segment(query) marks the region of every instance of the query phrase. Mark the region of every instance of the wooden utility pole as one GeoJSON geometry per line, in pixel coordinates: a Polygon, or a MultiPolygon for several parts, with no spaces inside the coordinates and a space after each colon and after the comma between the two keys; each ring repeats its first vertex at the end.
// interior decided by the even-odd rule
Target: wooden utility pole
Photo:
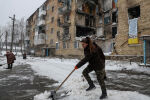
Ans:
{"type": "Polygon", "coordinates": [[[0,52],[2,51],[3,43],[2,45],[2,40],[3,32],[0,36],[0,52]]]}
{"type": "Polygon", "coordinates": [[[23,32],[21,30],[21,52],[23,55],[22,45],[23,47],[23,32]]]}
{"type": "Polygon", "coordinates": [[[12,52],[13,50],[13,46],[14,34],[14,30],[15,18],[15,14],[12,19],[12,17],[8,17],[11,18],[12,22],[13,20],[12,32],[11,45],[10,51],[12,52]]]}
{"type": "Polygon", "coordinates": [[[23,47],[24,53],[26,53],[25,48],[25,35],[23,33],[23,47]]]}
{"type": "Polygon", "coordinates": [[[5,41],[6,51],[7,53],[7,42],[8,32],[6,30],[5,41]]]}

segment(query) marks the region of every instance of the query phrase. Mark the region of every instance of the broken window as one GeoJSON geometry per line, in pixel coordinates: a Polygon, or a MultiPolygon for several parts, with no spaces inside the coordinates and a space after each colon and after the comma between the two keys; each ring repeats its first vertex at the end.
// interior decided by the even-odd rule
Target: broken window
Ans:
{"type": "Polygon", "coordinates": [[[136,6],[136,7],[129,8],[128,11],[129,19],[132,19],[140,17],[140,6],[136,6]]]}
{"type": "Polygon", "coordinates": [[[54,12],[54,5],[52,8],[52,12],[54,12]]]}
{"type": "Polygon", "coordinates": [[[54,17],[51,18],[51,23],[55,22],[54,21],[54,17]]]}
{"type": "Polygon", "coordinates": [[[53,33],[54,29],[52,27],[51,30],[51,35],[53,33]]]}
{"type": "Polygon", "coordinates": [[[57,37],[60,37],[60,31],[57,31],[57,37]]]}
{"type": "Polygon", "coordinates": [[[96,33],[95,30],[95,29],[87,27],[77,26],[76,27],[76,37],[86,36],[90,35],[94,35],[96,33]]]}
{"type": "Polygon", "coordinates": [[[65,50],[66,46],[66,42],[63,42],[63,47],[65,50]]]}
{"type": "Polygon", "coordinates": [[[60,18],[58,18],[57,22],[57,26],[60,26],[61,22],[60,23],[60,18]]]}
{"type": "Polygon", "coordinates": [[[65,23],[66,22],[69,20],[69,16],[67,14],[64,19],[65,23]]]}
{"type": "Polygon", "coordinates": [[[38,19],[43,20],[47,19],[46,18],[46,17],[47,16],[43,15],[38,19]]]}
{"type": "Polygon", "coordinates": [[[89,17],[87,15],[85,18],[85,25],[88,26],[89,26],[89,17]]]}
{"type": "Polygon", "coordinates": [[[103,15],[99,15],[99,24],[102,24],[103,23],[102,16],[103,15]]]}
{"type": "Polygon", "coordinates": [[[106,13],[104,17],[104,24],[109,24],[111,20],[109,13],[106,13]]]}
{"type": "Polygon", "coordinates": [[[96,11],[96,6],[95,5],[91,5],[91,4],[87,2],[87,3],[82,4],[82,10],[80,7],[80,11],[81,10],[85,13],[92,15],[95,15],[96,11]]]}
{"type": "Polygon", "coordinates": [[[112,27],[112,38],[116,38],[115,37],[117,33],[117,27],[112,27]]]}
{"type": "Polygon", "coordinates": [[[118,11],[112,13],[112,22],[116,23],[117,21],[117,12],[118,11]]]}
{"type": "Polygon", "coordinates": [[[38,30],[39,30],[39,33],[46,33],[45,30],[45,26],[40,26],[38,30]]]}
{"type": "Polygon", "coordinates": [[[85,26],[94,27],[95,27],[95,18],[92,16],[85,16],[85,26]]]}
{"type": "Polygon", "coordinates": [[[74,48],[79,48],[79,43],[80,42],[76,41],[74,43],[74,48]]]}
{"type": "Polygon", "coordinates": [[[59,48],[59,44],[60,43],[56,42],[56,50],[60,49],[59,48]]]}
{"type": "Polygon", "coordinates": [[[64,35],[68,35],[69,33],[69,28],[64,28],[64,35]]]}

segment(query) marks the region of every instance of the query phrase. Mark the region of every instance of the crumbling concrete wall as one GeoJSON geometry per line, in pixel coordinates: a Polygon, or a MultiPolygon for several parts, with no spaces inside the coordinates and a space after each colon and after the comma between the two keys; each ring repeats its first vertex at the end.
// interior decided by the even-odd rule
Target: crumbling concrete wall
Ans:
{"type": "Polygon", "coordinates": [[[104,11],[107,11],[112,9],[112,0],[103,0],[104,6],[103,7],[104,11]]]}

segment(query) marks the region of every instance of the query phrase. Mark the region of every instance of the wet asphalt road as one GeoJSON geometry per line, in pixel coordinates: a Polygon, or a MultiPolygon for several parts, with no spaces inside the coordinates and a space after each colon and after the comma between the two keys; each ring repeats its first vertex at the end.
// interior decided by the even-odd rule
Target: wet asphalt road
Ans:
{"type": "MultiPolygon", "coordinates": [[[[145,95],[150,96],[150,74],[142,73],[143,72],[138,72],[131,70],[125,70],[117,71],[119,70],[115,71],[109,70],[105,73],[107,73],[107,81],[105,81],[107,86],[107,89],[112,90],[128,91],[136,91],[140,93],[145,95]]],[[[96,82],[94,83],[98,84],[97,80],[94,81],[96,82]]],[[[94,73],[95,79],[97,78],[96,77],[94,73]]]]}
{"type": "Polygon", "coordinates": [[[31,69],[30,65],[17,65],[19,66],[15,66],[12,70],[8,70],[2,71],[0,73],[0,100],[33,100],[33,98],[35,95],[45,91],[46,90],[52,90],[55,88],[53,87],[49,87],[53,84],[57,82],[56,81],[48,79],[47,77],[44,77],[36,75],[34,71],[31,69]]]}
{"type": "Polygon", "coordinates": [[[147,74],[143,73],[130,70],[123,70],[119,71],[108,71],[108,77],[111,79],[107,81],[107,85],[109,89],[121,90],[126,91],[136,91],[142,94],[144,94],[150,96],[150,74],[147,74]]]}

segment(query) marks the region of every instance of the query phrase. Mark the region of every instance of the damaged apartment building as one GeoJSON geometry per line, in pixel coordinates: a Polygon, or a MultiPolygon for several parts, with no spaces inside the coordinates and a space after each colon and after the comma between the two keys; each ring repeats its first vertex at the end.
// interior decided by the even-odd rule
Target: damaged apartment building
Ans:
{"type": "Polygon", "coordinates": [[[113,50],[114,39],[116,34],[117,34],[117,7],[116,9],[117,0],[78,0],[76,12],[76,37],[82,37],[89,36],[102,47],[104,52],[112,52],[113,50]]]}
{"type": "Polygon", "coordinates": [[[115,50],[114,52],[119,55],[126,55],[141,56],[145,56],[143,57],[144,61],[144,64],[149,63],[150,63],[150,26],[150,5],[150,0],[118,0],[118,5],[117,3],[118,11],[118,34],[116,35],[115,44],[115,50]]]}
{"type": "Polygon", "coordinates": [[[103,48],[104,52],[112,52],[113,50],[114,43],[114,39],[117,33],[117,16],[118,16],[116,4],[117,4],[117,0],[45,0],[47,1],[43,4],[28,18],[27,23],[28,30],[27,31],[29,35],[30,41],[30,45],[31,51],[35,53],[35,55],[44,56],[79,56],[83,55],[83,50],[81,44],[78,42],[84,37],[89,36],[103,48]]]}

